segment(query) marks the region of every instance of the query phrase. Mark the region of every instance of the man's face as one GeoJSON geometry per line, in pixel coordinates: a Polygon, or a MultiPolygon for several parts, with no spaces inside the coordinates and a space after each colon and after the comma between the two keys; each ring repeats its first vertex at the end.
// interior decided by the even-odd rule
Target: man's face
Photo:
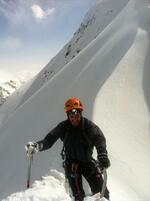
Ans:
{"type": "Polygon", "coordinates": [[[78,126],[80,124],[81,118],[81,111],[74,109],[68,112],[68,118],[72,125],[74,126],[78,126]]]}

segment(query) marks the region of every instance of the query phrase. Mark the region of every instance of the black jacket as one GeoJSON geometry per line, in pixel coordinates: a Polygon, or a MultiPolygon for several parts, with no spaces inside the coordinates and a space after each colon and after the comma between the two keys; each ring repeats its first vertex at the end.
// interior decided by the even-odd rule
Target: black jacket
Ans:
{"type": "Polygon", "coordinates": [[[68,120],[66,120],[58,124],[54,129],[49,132],[45,138],[41,141],[37,142],[40,146],[40,151],[42,151],[48,149],[60,138],[63,142],[65,151],[66,159],[71,160],[75,160],[85,162],[87,162],[91,160],[94,146],[96,147],[97,153],[98,155],[103,154],[107,154],[106,145],[106,140],[100,128],[91,121],[83,117],[82,118],[81,122],[78,127],[74,127],[68,120]]]}

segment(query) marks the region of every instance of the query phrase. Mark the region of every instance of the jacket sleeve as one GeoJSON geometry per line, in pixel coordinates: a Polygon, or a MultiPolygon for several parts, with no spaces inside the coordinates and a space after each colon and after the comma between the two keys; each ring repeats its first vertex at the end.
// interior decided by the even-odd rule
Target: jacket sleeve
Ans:
{"type": "Polygon", "coordinates": [[[95,138],[94,136],[95,145],[98,155],[107,154],[106,143],[106,139],[101,130],[99,130],[101,129],[97,127],[96,129],[95,127],[95,138]]]}
{"type": "Polygon", "coordinates": [[[60,123],[53,129],[49,132],[43,140],[37,142],[39,146],[39,151],[43,151],[48,149],[52,147],[55,142],[59,139],[61,135],[64,131],[64,122],[60,123]]]}
{"type": "Polygon", "coordinates": [[[107,156],[106,141],[105,137],[104,135],[100,128],[92,122],[92,125],[90,126],[91,138],[93,146],[95,146],[97,151],[97,154],[100,155],[106,154],[107,156]]]}

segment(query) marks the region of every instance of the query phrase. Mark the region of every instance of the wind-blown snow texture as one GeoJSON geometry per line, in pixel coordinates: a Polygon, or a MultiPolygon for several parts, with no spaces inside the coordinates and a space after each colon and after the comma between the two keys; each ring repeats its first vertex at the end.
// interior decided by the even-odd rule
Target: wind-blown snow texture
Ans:
{"type": "MultiPolygon", "coordinates": [[[[35,155],[33,167],[32,181],[36,180],[31,189],[25,191],[26,178],[27,160],[24,151],[25,144],[29,141],[42,139],[59,121],[66,119],[63,109],[63,103],[71,96],[79,97],[85,104],[85,110],[84,115],[97,123],[103,131],[107,139],[109,155],[112,165],[108,172],[108,184],[111,194],[111,201],[150,201],[150,196],[149,192],[150,186],[150,145],[149,127],[150,111],[150,83],[149,79],[150,67],[149,53],[150,33],[150,2],[145,0],[141,1],[127,0],[109,0],[105,1],[98,1],[97,5],[89,11],[83,22],[71,41],[64,48],[37,76],[22,98],[18,105],[4,122],[1,128],[0,135],[0,158],[1,162],[0,175],[0,198],[5,201],[30,200],[57,200],[69,201],[70,199],[65,192],[63,170],[61,167],[61,161],[60,154],[62,143],[59,141],[48,151],[41,153],[35,155]],[[50,172],[40,181],[39,177],[47,173],[50,168],[50,172]],[[100,27],[99,32],[94,29],[90,29],[91,26],[100,27]],[[82,49],[72,58],[78,47],[82,49]],[[20,193],[16,193],[7,198],[11,193],[20,191],[20,193]],[[108,15],[112,15],[108,20],[108,15]],[[49,74],[51,70],[54,72],[49,74]],[[43,80],[43,75],[46,75],[43,80]]],[[[87,200],[96,200],[96,198],[86,198],[87,200]]],[[[85,187],[87,193],[89,190],[87,184],[85,187]]]]}

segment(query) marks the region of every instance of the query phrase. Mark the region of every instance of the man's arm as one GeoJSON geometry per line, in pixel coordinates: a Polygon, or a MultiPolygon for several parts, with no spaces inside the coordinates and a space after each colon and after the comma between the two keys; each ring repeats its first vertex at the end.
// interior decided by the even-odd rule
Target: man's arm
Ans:
{"type": "Polygon", "coordinates": [[[93,134],[92,136],[93,140],[92,138],[93,143],[96,148],[97,152],[97,157],[99,162],[100,168],[108,168],[110,165],[110,161],[109,161],[107,149],[106,144],[106,139],[103,133],[99,127],[95,125],[94,124],[93,130],[93,134]]]}
{"type": "Polygon", "coordinates": [[[39,151],[43,151],[48,149],[52,147],[55,142],[59,139],[61,135],[64,131],[64,126],[65,126],[64,122],[59,123],[54,129],[53,129],[49,132],[43,140],[36,142],[39,146],[39,151]]]}

